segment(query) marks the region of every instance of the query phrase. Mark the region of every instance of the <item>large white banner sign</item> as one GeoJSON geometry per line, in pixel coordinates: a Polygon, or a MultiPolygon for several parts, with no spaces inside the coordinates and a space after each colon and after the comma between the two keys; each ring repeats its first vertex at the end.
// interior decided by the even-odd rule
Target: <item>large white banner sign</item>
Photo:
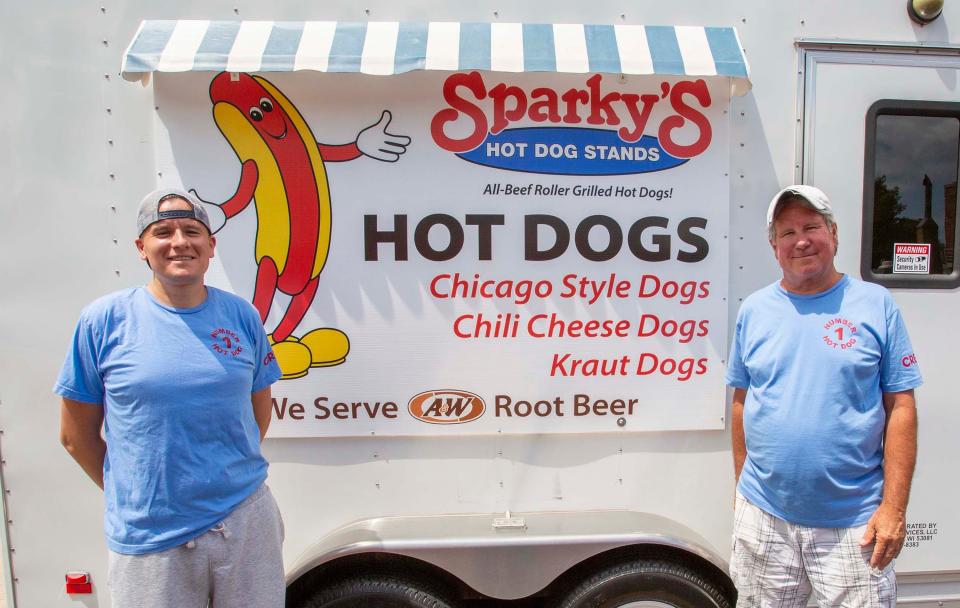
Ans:
{"type": "Polygon", "coordinates": [[[286,378],[274,385],[274,437],[634,431],[723,428],[728,276],[728,81],[586,74],[418,73],[389,77],[348,74],[159,74],[156,83],[159,181],[195,190],[201,199],[219,206],[217,255],[207,279],[248,299],[260,312],[286,378]]]}

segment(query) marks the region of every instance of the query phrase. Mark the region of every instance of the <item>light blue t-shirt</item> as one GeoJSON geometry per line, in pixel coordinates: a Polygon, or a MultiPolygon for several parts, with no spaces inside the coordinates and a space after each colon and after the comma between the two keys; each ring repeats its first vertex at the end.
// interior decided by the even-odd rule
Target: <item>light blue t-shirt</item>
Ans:
{"type": "Polygon", "coordinates": [[[264,482],[268,466],[260,452],[259,430],[252,411],[251,394],[273,384],[281,375],[256,310],[244,299],[208,286],[206,301],[195,308],[180,309],[163,306],[143,287],[118,292],[94,301],[82,313],[54,391],[65,398],[105,406],[104,433],[108,448],[104,464],[105,531],[109,548],[117,553],[136,554],[155,552],[183,544],[215,525],[264,482]]]}
{"type": "Polygon", "coordinates": [[[744,409],[747,456],[737,488],[751,503],[786,521],[810,527],[854,527],[866,522],[881,502],[883,482],[882,439],[885,421],[882,393],[905,391],[923,383],[900,312],[887,289],[846,276],[824,293],[812,295],[791,295],[777,282],[747,297],[739,312],[726,375],[727,385],[748,389],[744,409]]]}

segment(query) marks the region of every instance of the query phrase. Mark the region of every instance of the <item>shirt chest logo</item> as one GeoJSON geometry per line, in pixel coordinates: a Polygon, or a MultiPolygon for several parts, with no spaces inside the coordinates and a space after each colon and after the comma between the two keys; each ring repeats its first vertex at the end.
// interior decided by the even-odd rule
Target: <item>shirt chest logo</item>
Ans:
{"type": "Polygon", "coordinates": [[[856,345],[858,341],[856,325],[847,319],[840,317],[837,317],[829,319],[823,326],[826,333],[822,336],[822,340],[829,348],[840,350],[844,350],[849,349],[856,345]]]}
{"type": "Polygon", "coordinates": [[[212,350],[222,355],[228,355],[235,357],[244,350],[236,333],[228,329],[222,328],[218,328],[209,334],[214,341],[210,345],[212,350]]]}

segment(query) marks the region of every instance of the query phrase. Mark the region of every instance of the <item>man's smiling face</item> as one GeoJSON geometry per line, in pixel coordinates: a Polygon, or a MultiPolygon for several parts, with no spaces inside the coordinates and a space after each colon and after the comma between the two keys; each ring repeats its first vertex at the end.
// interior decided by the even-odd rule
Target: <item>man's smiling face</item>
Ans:
{"type": "MultiPolygon", "coordinates": [[[[193,218],[163,219],[150,225],[136,242],[140,257],[148,263],[158,280],[169,285],[177,285],[202,284],[210,260],[214,255],[216,240],[208,231],[204,224],[193,218]]],[[[181,198],[169,198],[160,204],[158,211],[186,210],[190,211],[193,207],[181,198]]]]}
{"type": "Polygon", "coordinates": [[[774,236],[771,242],[777,260],[783,270],[785,286],[815,285],[828,280],[836,274],[834,259],[837,249],[837,232],[836,225],[828,225],[824,216],[799,201],[786,201],[774,220],[774,236]]]}

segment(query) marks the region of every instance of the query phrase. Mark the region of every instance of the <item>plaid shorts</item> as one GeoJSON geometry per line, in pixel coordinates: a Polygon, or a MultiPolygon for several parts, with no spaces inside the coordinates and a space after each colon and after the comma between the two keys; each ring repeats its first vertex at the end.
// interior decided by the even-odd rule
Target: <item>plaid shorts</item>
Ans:
{"type": "Polygon", "coordinates": [[[893,607],[896,602],[896,580],[892,562],[881,571],[869,567],[873,546],[860,547],[859,542],[865,531],[866,525],[850,528],[813,528],[792,524],[763,511],[743,498],[738,491],[736,502],[731,576],[738,590],[738,608],[772,607],[791,608],[805,607],[812,591],[820,607],[879,608],[893,607]]]}

